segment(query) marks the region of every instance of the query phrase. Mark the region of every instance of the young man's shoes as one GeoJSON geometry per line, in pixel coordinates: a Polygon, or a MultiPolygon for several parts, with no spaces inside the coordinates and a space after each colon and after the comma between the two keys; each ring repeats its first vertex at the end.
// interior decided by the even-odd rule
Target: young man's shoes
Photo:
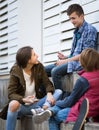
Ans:
{"type": "Polygon", "coordinates": [[[43,122],[49,119],[51,115],[51,111],[49,110],[45,110],[45,111],[39,114],[33,116],[34,122],[38,124],[43,122]]]}
{"type": "Polygon", "coordinates": [[[32,114],[34,115],[39,114],[45,111],[44,110],[43,108],[38,108],[36,109],[31,109],[32,114]]]}
{"type": "Polygon", "coordinates": [[[87,98],[85,98],[82,102],[80,109],[80,112],[76,121],[72,130],[81,130],[85,122],[89,109],[89,102],[87,98]]]}

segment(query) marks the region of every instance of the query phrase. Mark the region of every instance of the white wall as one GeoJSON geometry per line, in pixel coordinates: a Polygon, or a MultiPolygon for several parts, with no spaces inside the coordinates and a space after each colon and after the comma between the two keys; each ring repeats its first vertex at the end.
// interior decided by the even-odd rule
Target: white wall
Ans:
{"type": "Polygon", "coordinates": [[[31,45],[34,49],[37,54],[38,54],[40,59],[41,59],[41,48],[42,44],[41,33],[41,25],[42,27],[41,18],[41,0],[19,0],[18,11],[19,9],[18,16],[18,24],[19,32],[18,30],[19,34],[18,32],[19,41],[19,45],[18,47],[27,45],[31,45]]]}

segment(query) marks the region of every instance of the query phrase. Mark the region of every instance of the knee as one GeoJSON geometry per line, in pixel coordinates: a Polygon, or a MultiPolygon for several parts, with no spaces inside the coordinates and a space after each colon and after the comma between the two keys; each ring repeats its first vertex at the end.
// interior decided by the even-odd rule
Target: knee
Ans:
{"type": "Polygon", "coordinates": [[[20,103],[18,101],[14,100],[10,102],[9,105],[9,110],[12,112],[14,112],[18,110],[20,106],[20,103]]]}
{"type": "Polygon", "coordinates": [[[58,122],[62,122],[63,120],[63,114],[60,110],[56,115],[55,117],[58,122]]]}
{"type": "Polygon", "coordinates": [[[62,115],[59,111],[56,115],[56,117],[59,121],[60,120],[62,115]]]}
{"type": "Polygon", "coordinates": [[[60,89],[56,89],[55,92],[56,93],[59,95],[60,95],[64,92],[60,89]]]}
{"type": "Polygon", "coordinates": [[[57,67],[54,67],[51,71],[51,76],[53,76],[57,75],[57,67]]]}

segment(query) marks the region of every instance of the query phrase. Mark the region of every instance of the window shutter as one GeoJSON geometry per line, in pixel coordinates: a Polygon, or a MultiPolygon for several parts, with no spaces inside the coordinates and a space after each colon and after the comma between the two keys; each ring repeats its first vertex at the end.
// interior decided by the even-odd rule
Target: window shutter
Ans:
{"type": "Polygon", "coordinates": [[[12,65],[15,61],[15,55],[17,48],[17,39],[18,41],[17,35],[18,29],[17,25],[18,25],[17,19],[18,15],[17,17],[18,5],[17,7],[18,1],[16,0],[1,0],[0,3],[0,75],[7,74],[8,74],[10,69],[12,65]]]}

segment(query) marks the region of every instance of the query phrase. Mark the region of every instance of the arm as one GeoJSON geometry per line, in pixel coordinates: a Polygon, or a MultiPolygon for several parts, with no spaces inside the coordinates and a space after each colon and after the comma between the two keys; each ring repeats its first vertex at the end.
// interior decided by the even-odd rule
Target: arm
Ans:
{"type": "Polygon", "coordinates": [[[17,64],[13,64],[15,65],[11,68],[10,72],[10,76],[8,88],[8,97],[10,101],[12,100],[16,100],[20,102],[22,104],[24,104],[23,98],[25,94],[25,88],[26,90],[25,82],[22,70],[17,64]]]}
{"type": "Polygon", "coordinates": [[[93,27],[89,27],[91,28],[86,28],[82,37],[83,49],[84,50],[86,48],[95,48],[96,46],[97,34],[97,30],[93,27]]]}
{"type": "Polygon", "coordinates": [[[79,61],[80,54],[77,55],[63,60],[58,60],[56,63],[56,65],[60,65],[71,61],[79,61]]]}
{"type": "Polygon", "coordinates": [[[29,103],[30,104],[36,102],[34,101],[38,101],[33,99],[35,98],[33,95],[31,96],[24,97],[25,93],[25,84],[24,77],[21,76],[23,76],[22,69],[18,67],[17,66],[17,65],[13,67],[12,68],[10,72],[10,77],[8,89],[8,96],[11,102],[11,100],[16,100],[21,104],[29,103]]]}
{"type": "Polygon", "coordinates": [[[79,39],[77,44],[78,46],[76,49],[74,56],[75,54],[75,56],[70,57],[67,59],[58,60],[56,64],[56,65],[60,65],[68,62],[75,61],[79,61],[79,58],[80,54],[82,51],[83,50],[86,48],[95,48],[96,46],[97,32],[95,28],[91,26],[87,25],[88,26],[84,26],[86,27],[84,28],[82,33],[80,39],[79,39]]]}
{"type": "Polygon", "coordinates": [[[87,80],[85,78],[81,77],[78,79],[77,80],[75,84],[73,90],[70,95],[71,96],[66,97],[64,100],[60,100],[56,102],[56,105],[62,108],[68,107],[72,107],[78,100],[87,90],[89,88],[89,84],[87,80]]]}
{"type": "Polygon", "coordinates": [[[16,100],[20,102],[22,104],[24,104],[23,100],[23,96],[22,96],[24,92],[24,90],[23,86],[20,86],[18,77],[17,77],[12,74],[10,74],[10,79],[8,89],[8,97],[10,101],[12,100],[16,100]],[[19,91],[20,91],[20,92],[19,93],[19,91]]]}

